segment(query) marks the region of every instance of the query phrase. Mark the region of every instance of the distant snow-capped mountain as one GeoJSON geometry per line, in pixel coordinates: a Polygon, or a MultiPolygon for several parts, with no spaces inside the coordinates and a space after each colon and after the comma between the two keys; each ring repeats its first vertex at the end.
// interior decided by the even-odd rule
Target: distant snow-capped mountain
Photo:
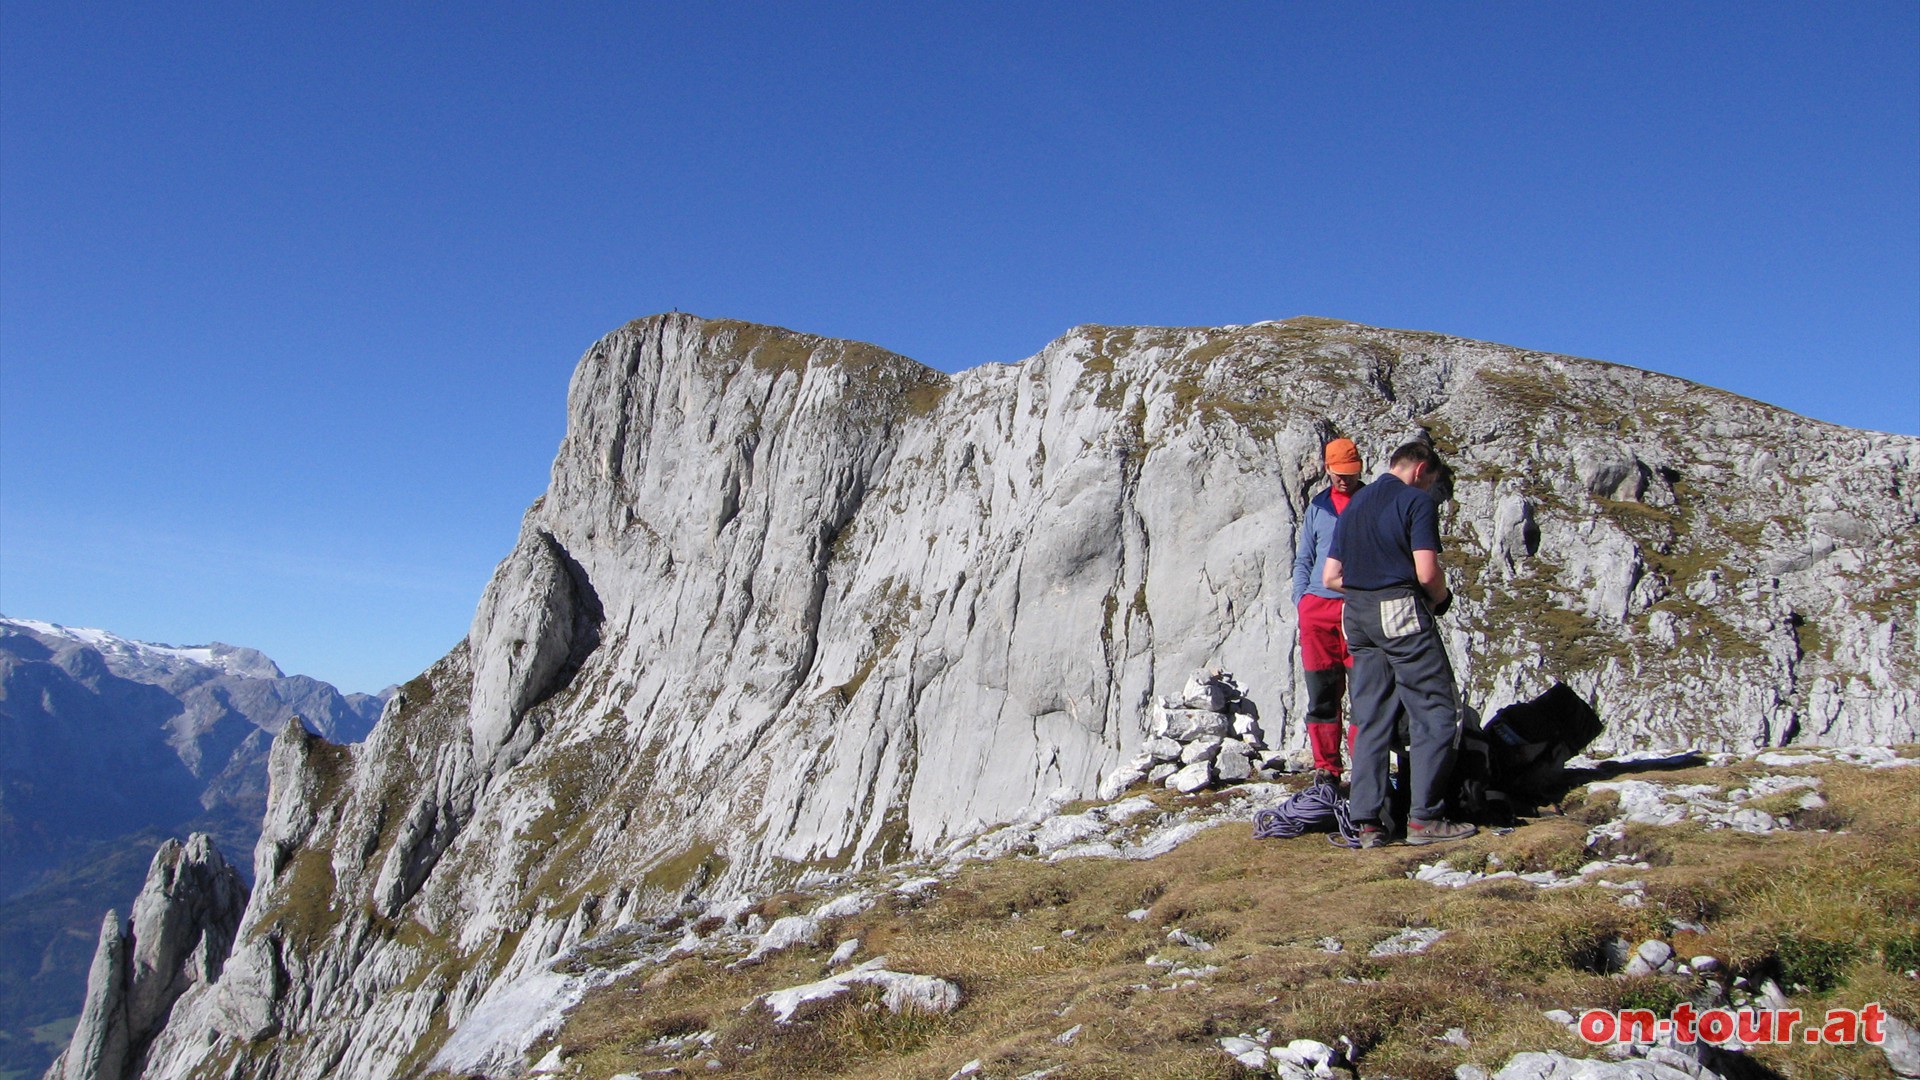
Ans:
{"type": "Polygon", "coordinates": [[[331,740],[354,743],[370,732],[389,694],[346,694],[310,676],[289,676],[259,650],[219,643],[179,646],[133,640],[105,630],[0,616],[0,943],[0,1076],[22,1067],[37,1073],[51,1056],[27,1035],[34,1027],[77,1013],[90,956],[85,943],[108,909],[128,903],[157,838],[207,831],[228,851],[250,852],[260,830],[267,794],[267,755],[274,735],[296,716],[331,740]]]}
{"type": "MultiPolygon", "coordinates": [[[[302,716],[313,731],[340,742],[357,742],[370,731],[388,694],[344,694],[329,684],[303,675],[288,676],[261,651],[222,643],[182,646],[137,641],[103,630],[0,616],[0,680],[11,680],[25,664],[28,682],[75,683],[81,696],[104,694],[119,701],[111,719],[158,731],[191,780],[202,782],[197,799],[207,809],[239,797],[252,819],[264,808],[264,790],[255,792],[269,741],[292,715],[302,716]],[[161,691],[166,700],[123,687],[109,689],[106,679],[161,691]]],[[[54,698],[22,702],[0,681],[0,719],[29,716],[49,707],[54,698]]],[[[79,730],[62,723],[55,707],[54,724],[40,735],[58,740],[79,730]]],[[[0,779],[9,767],[0,764],[0,779]]]]}
{"type": "Polygon", "coordinates": [[[0,628],[12,628],[46,637],[61,638],[90,646],[111,662],[130,667],[168,671],[178,671],[183,665],[216,669],[227,674],[251,678],[277,679],[286,677],[278,665],[258,650],[216,642],[205,645],[184,647],[132,640],[101,629],[69,627],[52,623],[0,616],[0,628]]]}

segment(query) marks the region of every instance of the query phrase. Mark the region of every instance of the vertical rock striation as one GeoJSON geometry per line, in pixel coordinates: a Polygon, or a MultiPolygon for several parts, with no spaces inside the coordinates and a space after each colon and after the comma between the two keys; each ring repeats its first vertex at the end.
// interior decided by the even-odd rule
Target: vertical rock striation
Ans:
{"type": "Polygon", "coordinates": [[[554,954],[598,930],[681,903],[775,887],[811,872],[926,850],[1084,794],[1146,739],[1151,702],[1203,666],[1234,670],[1271,744],[1302,743],[1289,575],[1293,541],[1328,436],[1350,435],[1377,469],[1395,443],[1424,432],[1457,469],[1443,524],[1458,603],[1445,626],[1469,697],[1487,713],[1564,679],[1602,710],[1613,747],[1913,740],[1916,729],[1920,440],[1846,430],[1657,374],[1457,339],[1311,318],[1216,329],[1079,327],[1027,361],[944,375],[878,348],[751,325],[670,314],[631,323],[592,346],[575,372],[552,478],[483,596],[467,642],[394,696],[366,744],[347,749],[290,729],[274,743],[268,819],[256,855],[257,887],[223,977],[187,990],[148,1056],[149,1076],[382,1077],[422,1073],[450,1032],[564,977],[537,973],[554,954]]]}
{"type": "Polygon", "coordinates": [[[134,903],[131,923],[123,926],[117,912],[110,912],[104,922],[89,978],[82,1014],[67,1051],[49,1069],[46,1080],[121,1080],[142,1075],[148,1047],[167,1023],[175,1003],[192,988],[210,985],[220,978],[248,898],[246,884],[203,834],[194,834],[185,845],[169,840],[155,855],[144,887],[134,903]]]}

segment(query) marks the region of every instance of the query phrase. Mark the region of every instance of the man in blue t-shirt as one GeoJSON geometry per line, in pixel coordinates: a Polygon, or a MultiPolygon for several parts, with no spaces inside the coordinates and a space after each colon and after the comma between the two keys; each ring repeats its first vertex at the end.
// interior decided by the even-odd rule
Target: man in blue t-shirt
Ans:
{"type": "Polygon", "coordinates": [[[1477,832],[1474,826],[1444,819],[1445,785],[1450,777],[1460,728],[1460,707],[1451,666],[1433,619],[1452,603],[1441,566],[1437,508],[1430,491],[1445,469],[1436,451],[1425,442],[1409,442],[1392,453],[1388,472],[1359,491],[1338,519],[1323,573],[1324,584],[1344,594],[1343,627],[1352,661],[1351,686],[1353,741],[1350,809],[1361,847],[1378,847],[1388,840],[1382,821],[1388,806],[1388,761],[1395,733],[1395,698],[1408,714],[1411,799],[1406,843],[1420,845],[1464,838],[1477,832]]]}

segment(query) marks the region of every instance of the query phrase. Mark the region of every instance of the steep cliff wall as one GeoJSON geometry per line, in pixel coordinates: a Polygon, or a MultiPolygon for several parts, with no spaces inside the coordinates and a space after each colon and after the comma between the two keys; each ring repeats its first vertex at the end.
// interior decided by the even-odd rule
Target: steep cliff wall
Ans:
{"type": "Polygon", "coordinates": [[[156,853],[128,924],[123,927],[116,911],[106,914],[89,977],[87,996],[69,1048],[49,1067],[46,1080],[119,1080],[141,1074],[148,1046],[165,1027],[175,1002],[192,987],[209,985],[219,978],[249,894],[245,883],[204,834],[196,834],[185,844],[169,839],[156,853]]]}
{"type": "Polygon", "coordinates": [[[272,750],[273,798],[256,857],[257,887],[220,982],[188,991],[150,1055],[149,1075],[380,1077],[414,1071],[493,988],[598,929],[689,899],[773,888],[807,873],[931,848],[1084,793],[1143,740],[1149,702],[1210,661],[1237,673],[1272,739],[1301,742],[1289,561],[1326,437],[1353,436],[1374,466],[1406,436],[1425,429],[1458,470],[1444,523],[1458,602],[1447,629],[1468,696],[1487,711],[1564,678],[1594,702],[1610,725],[1606,747],[1914,740],[1916,723],[1920,440],[1843,430],[1679,380],[1590,361],[1312,318],[1221,329],[1078,328],[1027,361],[944,375],[870,346],[676,314],[633,322],[594,345],[576,371],[552,481],[484,595],[467,642],[398,694],[363,747],[333,747],[291,724],[272,750]]]}

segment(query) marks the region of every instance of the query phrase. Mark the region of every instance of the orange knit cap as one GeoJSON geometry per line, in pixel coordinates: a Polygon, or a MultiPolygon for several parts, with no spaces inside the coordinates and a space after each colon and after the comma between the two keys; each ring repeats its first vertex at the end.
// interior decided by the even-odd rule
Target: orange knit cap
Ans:
{"type": "Polygon", "coordinates": [[[1325,466],[1328,472],[1344,475],[1357,475],[1363,471],[1363,464],[1355,443],[1348,438],[1335,438],[1325,445],[1325,466]]]}

